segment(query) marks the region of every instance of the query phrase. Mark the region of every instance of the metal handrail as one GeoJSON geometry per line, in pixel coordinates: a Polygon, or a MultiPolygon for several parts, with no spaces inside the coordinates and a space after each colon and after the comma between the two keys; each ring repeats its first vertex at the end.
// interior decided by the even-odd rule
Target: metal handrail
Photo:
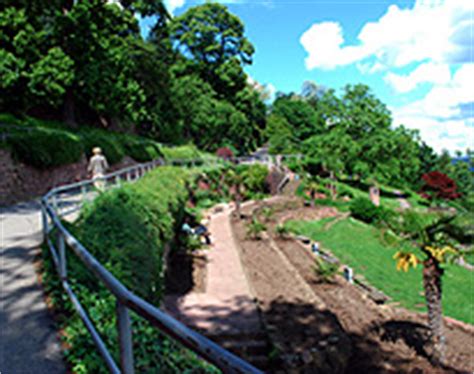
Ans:
{"type": "MultiPolygon", "coordinates": [[[[54,206],[55,196],[59,193],[93,184],[92,179],[55,188],[50,191],[41,199],[44,234],[63,287],[90,334],[93,341],[111,373],[117,373],[130,374],[134,373],[132,342],[132,328],[129,310],[133,311],[173,339],[183,344],[194,352],[226,373],[262,373],[260,370],[201,335],[192,330],[154,306],[139,297],[129,290],[92,256],[82,244],[64,227],[54,206]],[[104,284],[107,289],[114,295],[117,301],[117,323],[120,351],[120,364],[116,363],[89,317],[68,282],[66,252],[67,246],[77,256],[91,273],[104,284]],[[50,237],[50,226],[56,228],[56,244],[50,237]]],[[[165,163],[156,161],[131,167],[103,176],[104,180],[115,179],[119,182],[124,175],[129,181],[133,172],[139,178],[152,168],[165,163]]],[[[192,164],[201,160],[177,161],[181,164],[192,164]]]]}
{"type": "MultiPolygon", "coordinates": [[[[259,369],[226,350],[202,335],[192,330],[151,304],[136,295],[128,289],[117,279],[65,228],[60,219],[61,213],[57,199],[58,195],[65,192],[80,189],[83,203],[87,187],[93,184],[95,180],[87,180],[54,188],[41,198],[43,226],[43,231],[55,265],[62,282],[63,287],[69,297],[111,373],[133,374],[132,328],[129,310],[133,311],[173,339],[183,344],[194,352],[226,373],[262,373],[259,369]],[[71,248],[73,252],[93,275],[102,282],[105,286],[116,298],[117,326],[119,335],[120,357],[120,365],[116,363],[89,317],[68,282],[66,248],[71,248]],[[56,228],[56,245],[50,237],[50,226],[56,228]]],[[[141,177],[154,168],[168,164],[189,165],[202,164],[211,162],[215,164],[222,161],[215,159],[173,160],[168,162],[161,159],[125,168],[101,177],[103,181],[113,180],[115,185],[120,185],[123,180],[131,182],[141,177]]],[[[263,161],[252,157],[234,158],[236,163],[252,160],[263,161]]],[[[271,158],[267,158],[266,163],[271,162],[271,158]]]]}

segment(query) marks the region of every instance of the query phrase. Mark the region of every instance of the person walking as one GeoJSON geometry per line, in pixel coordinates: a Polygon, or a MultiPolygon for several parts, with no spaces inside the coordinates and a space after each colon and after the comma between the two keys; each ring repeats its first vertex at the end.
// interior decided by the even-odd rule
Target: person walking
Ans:
{"type": "Polygon", "coordinates": [[[94,185],[98,190],[103,191],[105,188],[105,182],[103,178],[106,171],[109,167],[108,163],[105,157],[102,153],[101,148],[95,147],[92,151],[93,155],[89,162],[88,168],[88,172],[92,174],[92,178],[94,182],[94,185]]]}

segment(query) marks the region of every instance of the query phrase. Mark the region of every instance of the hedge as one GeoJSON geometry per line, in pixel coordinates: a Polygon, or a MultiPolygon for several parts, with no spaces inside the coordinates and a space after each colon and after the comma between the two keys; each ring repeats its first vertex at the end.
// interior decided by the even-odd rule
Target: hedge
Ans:
{"type": "Polygon", "coordinates": [[[112,133],[109,133],[93,129],[81,130],[81,135],[84,146],[85,151],[88,158],[92,156],[92,149],[96,147],[100,147],[109,164],[114,164],[120,162],[126,154],[125,148],[119,138],[112,133]]]}
{"type": "MultiPolygon", "coordinates": [[[[173,241],[180,228],[188,195],[186,185],[193,175],[184,168],[163,167],[149,173],[138,182],[105,192],[83,208],[79,219],[70,229],[83,245],[124,284],[135,293],[156,305],[160,304],[162,298],[164,277],[162,270],[162,257],[165,244],[173,241]]],[[[217,372],[214,368],[200,360],[197,356],[161,334],[146,321],[132,313],[134,331],[133,338],[136,371],[146,373],[217,372]]],[[[64,315],[60,325],[65,332],[64,341],[70,348],[65,353],[74,373],[105,373],[106,369],[81,321],[73,311],[70,302],[61,297],[59,282],[49,255],[45,253],[44,281],[56,307],[64,315]]],[[[113,355],[118,361],[118,350],[115,313],[115,301],[108,291],[88,275],[80,261],[71,254],[68,258],[68,273],[74,289],[108,346],[112,348],[113,355]]]]}
{"type": "Polygon", "coordinates": [[[49,131],[36,129],[28,132],[18,133],[11,134],[7,139],[7,145],[10,149],[14,158],[28,165],[41,169],[45,169],[79,161],[83,153],[83,146],[80,137],[70,133],[59,131],[49,131]]]}

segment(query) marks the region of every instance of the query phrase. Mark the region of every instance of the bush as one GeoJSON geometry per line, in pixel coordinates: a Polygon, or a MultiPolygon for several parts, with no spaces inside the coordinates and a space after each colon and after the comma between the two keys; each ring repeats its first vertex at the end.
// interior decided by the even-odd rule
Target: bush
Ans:
{"type": "Polygon", "coordinates": [[[130,138],[125,139],[125,148],[128,155],[138,162],[146,162],[158,159],[158,158],[163,157],[161,150],[158,144],[152,141],[147,141],[130,138]]]}
{"type": "Polygon", "coordinates": [[[261,238],[260,234],[264,231],[266,230],[266,226],[256,218],[254,217],[251,222],[247,225],[247,228],[246,237],[255,240],[260,240],[261,238]]]}
{"type": "Polygon", "coordinates": [[[391,210],[382,206],[378,207],[373,204],[368,198],[360,197],[353,200],[350,205],[350,209],[351,215],[355,218],[367,223],[372,223],[386,221],[390,219],[395,213],[391,210]]]}
{"type": "Polygon", "coordinates": [[[167,160],[182,159],[180,160],[191,159],[196,159],[201,157],[201,154],[197,148],[193,145],[183,145],[185,146],[171,147],[163,147],[162,152],[164,156],[167,160]]]}
{"type": "Polygon", "coordinates": [[[432,171],[434,172],[427,173],[422,176],[424,183],[421,190],[424,196],[429,199],[433,199],[437,198],[450,200],[459,198],[461,196],[458,192],[456,183],[450,178],[446,175],[438,171],[432,171]]]}
{"type": "Polygon", "coordinates": [[[188,195],[185,186],[185,179],[190,176],[184,169],[168,167],[164,167],[150,173],[137,183],[133,184],[128,184],[119,189],[115,189],[101,195],[84,209],[78,222],[78,238],[100,262],[108,265],[113,274],[117,276],[124,284],[139,295],[157,304],[161,299],[163,285],[162,262],[162,255],[165,245],[172,241],[179,229],[188,195]]]}
{"type": "Polygon", "coordinates": [[[252,193],[267,193],[266,179],[269,173],[268,169],[265,165],[256,164],[254,165],[242,165],[237,168],[237,173],[242,176],[243,183],[246,190],[252,193]]]}
{"type": "Polygon", "coordinates": [[[9,137],[7,141],[14,158],[26,164],[40,169],[44,169],[72,163],[79,161],[83,153],[83,147],[78,136],[64,132],[56,131],[32,130],[33,131],[15,134],[9,137]]]}
{"type": "Polygon", "coordinates": [[[100,147],[109,164],[113,164],[117,163],[121,161],[125,155],[125,150],[123,144],[115,134],[111,133],[104,132],[92,129],[89,129],[81,131],[81,135],[83,140],[85,151],[88,158],[92,156],[92,149],[95,147],[100,147]]]}

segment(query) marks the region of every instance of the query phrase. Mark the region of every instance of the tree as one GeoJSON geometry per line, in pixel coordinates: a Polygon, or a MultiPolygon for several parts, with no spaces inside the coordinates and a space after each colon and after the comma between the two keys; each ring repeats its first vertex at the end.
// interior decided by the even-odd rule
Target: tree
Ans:
{"type": "Polygon", "coordinates": [[[393,257],[397,262],[397,270],[402,270],[407,271],[412,265],[415,269],[418,263],[423,265],[423,284],[428,312],[428,324],[431,336],[432,354],[432,360],[434,364],[439,365],[443,364],[445,357],[445,341],[442,310],[442,277],[445,271],[441,264],[446,263],[450,255],[457,255],[460,253],[451,244],[446,229],[448,224],[456,217],[452,216],[446,216],[437,218],[434,222],[427,222],[418,213],[412,212],[407,212],[404,217],[401,231],[403,235],[403,242],[398,243],[405,248],[397,252],[393,257]],[[424,256],[421,258],[414,253],[411,246],[414,241],[424,256]]]}
{"type": "Polygon", "coordinates": [[[294,138],[301,142],[311,136],[323,132],[323,128],[317,126],[317,117],[316,112],[310,104],[300,98],[291,98],[284,96],[276,99],[272,107],[271,114],[284,118],[286,122],[290,125],[291,130],[294,134],[294,138]]]}
{"type": "Polygon", "coordinates": [[[460,195],[457,191],[457,187],[455,182],[450,178],[444,174],[438,171],[433,171],[422,176],[424,183],[421,189],[422,194],[428,199],[432,199],[437,198],[450,200],[455,199],[460,197],[460,195]]]}
{"type": "Polygon", "coordinates": [[[230,13],[225,5],[214,3],[207,3],[202,5],[189,8],[186,12],[173,20],[170,27],[170,33],[172,40],[177,44],[181,54],[192,61],[196,70],[204,80],[211,84],[217,93],[226,97],[231,97],[245,87],[246,77],[242,69],[242,64],[251,64],[254,51],[253,46],[244,35],[244,25],[238,17],[230,13]]]}

